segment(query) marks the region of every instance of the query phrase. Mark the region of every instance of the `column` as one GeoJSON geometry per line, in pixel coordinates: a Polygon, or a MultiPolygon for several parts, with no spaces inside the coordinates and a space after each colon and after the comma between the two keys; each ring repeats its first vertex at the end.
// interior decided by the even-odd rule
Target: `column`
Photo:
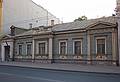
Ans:
{"type": "MultiPolygon", "coordinates": [[[[117,59],[116,55],[117,57],[117,33],[116,32],[112,32],[112,56],[113,58],[111,59],[116,60],[117,59]]],[[[115,64],[115,63],[114,62],[114,64],[115,64]]]]}
{"type": "Polygon", "coordinates": [[[13,58],[13,42],[11,42],[10,45],[10,58],[13,58]]]}
{"type": "Polygon", "coordinates": [[[5,61],[5,52],[4,54],[5,50],[4,47],[4,43],[2,43],[1,48],[1,55],[2,61],[5,61]]]}
{"type": "Polygon", "coordinates": [[[33,61],[31,62],[34,62],[35,56],[35,40],[33,38],[32,45],[32,57],[33,61]]]}
{"type": "MultiPolygon", "coordinates": [[[[86,52],[88,52],[87,56],[87,60],[92,60],[91,59],[91,55],[90,48],[90,35],[88,33],[87,37],[88,45],[87,44],[88,48],[88,51],[86,52]]],[[[88,64],[92,64],[90,63],[92,62],[88,61],[88,64]]]]}
{"type": "Polygon", "coordinates": [[[49,41],[49,59],[52,59],[53,57],[53,52],[52,54],[53,50],[53,41],[51,40],[53,40],[50,36],[49,41]]]}

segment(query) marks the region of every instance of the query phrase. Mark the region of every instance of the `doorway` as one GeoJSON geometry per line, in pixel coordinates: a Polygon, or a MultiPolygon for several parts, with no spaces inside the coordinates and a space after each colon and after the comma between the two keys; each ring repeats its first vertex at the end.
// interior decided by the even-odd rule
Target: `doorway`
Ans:
{"type": "Polygon", "coordinates": [[[10,59],[10,46],[4,46],[5,50],[5,61],[9,61],[10,59]]]}

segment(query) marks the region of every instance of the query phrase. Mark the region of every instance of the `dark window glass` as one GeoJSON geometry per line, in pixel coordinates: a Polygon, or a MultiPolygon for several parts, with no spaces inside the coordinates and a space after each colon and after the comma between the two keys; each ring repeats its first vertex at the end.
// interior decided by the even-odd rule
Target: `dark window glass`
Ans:
{"type": "Polygon", "coordinates": [[[31,55],[32,54],[31,52],[32,48],[31,50],[31,44],[27,44],[27,55],[31,55]]]}
{"type": "Polygon", "coordinates": [[[22,55],[22,45],[19,45],[19,55],[22,55]]]}
{"type": "Polygon", "coordinates": [[[98,39],[97,42],[97,54],[105,54],[105,39],[98,39]]]}
{"type": "Polygon", "coordinates": [[[60,54],[65,55],[66,53],[66,42],[60,42],[60,54]]]}
{"type": "Polygon", "coordinates": [[[39,53],[40,55],[44,55],[45,53],[45,43],[39,43],[39,53]]]}
{"type": "Polygon", "coordinates": [[[81,41],[75,41],[74,46],[74,50],[76,55],[80,55],[81,53],[81,41]]]}

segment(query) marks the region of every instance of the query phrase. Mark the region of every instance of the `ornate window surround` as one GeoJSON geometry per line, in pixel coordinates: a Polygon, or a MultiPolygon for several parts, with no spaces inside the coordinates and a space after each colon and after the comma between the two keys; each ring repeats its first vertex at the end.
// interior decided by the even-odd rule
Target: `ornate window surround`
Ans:
{"type": "Polygon", "coordinates": [[[60,53],[60,44],[61,42],[65,42],[66,44],[66,49],[65,54],[67,54],[67,40],[60,40],[59,43],[59,55],[60,53]]]}
{"type": "Polygon", "coordinates": [[[45,43],[45,53],[46,55],[48,50],[47,49],[48,44],[47,46],[47,41],[38,41],[36,44],[36,53],[39,54],[39,43],[45,43]]]}
{"type": "MultiPolygon", "coordinates": [[[[27,45],[31,45],[31,51],[32,49],[32,43],[26,43],[26,55],[28,55],[27,50],[27,45]]],[[[30,55],[32,55],[32,50],[31,53],[30,55]]]]}
{"type": "Polygon", "coordinates": [[[107,47],[106,42],[106,37],[96,37],[96,55],[97,53],[97,40],[100,39],[105,39],[105,54],[107,54],[106,49],[106,45],[107,47]]]}

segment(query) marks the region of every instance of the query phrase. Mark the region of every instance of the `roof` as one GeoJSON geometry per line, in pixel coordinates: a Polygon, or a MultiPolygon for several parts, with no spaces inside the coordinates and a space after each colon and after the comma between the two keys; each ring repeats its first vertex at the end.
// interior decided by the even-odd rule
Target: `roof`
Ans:
{"type": "Polygon", "coordinates": [[[81,29],[86,28],[91,25],[93,24],[101,21],[101,22],[105,22],[113,24],[116,24],[117,20],[115,16],[111,16],[109,17],[105,17],[94,19],[86,20],[82,21],[78,21],[69,23],[58,24],[58,25],[53,26],[52,30],[55,31],[64,31],[68,30],[81,29]]]}
{"type": "Polygon", "coordinates": [[[50,27],[46,26],[48,27],[41,26],[40,27],[36,27],[28,30],[29,31],[26,31],[21,34],[15,35],[18,36],[25,36],[30,35],[43,34],[50,33],[51,31],[52,30],[48,29],[50,27]]]}
{"type": "Polygon", "coordinates": [[[5,34],[0,32],[0,41],[5,35],[5,34]]]}
{"type": "Polygon", "coordinates": [[[17,27],[13,25],[9,28],[11,28],[16,29],[14,28],[23,30],[27,31],[28,29],[21,27],[17,27]]]}
{"type": "MultiPolygon", "coordinates": [[[[89,27],[89,26],[98,22],[103,22],[116,25],[117,21],[116,17],[115,16],[111,16],[109,17],[105,17],[94,19],[87,20],[81,21],[72,22],[68,23],[59,24],[55,25],[52,27],[52,31],[56,32],[59,31],[76,30],[74,29],[83,29],[89,27]]],[[[21,34],[15,36],[21,36],[30,35],[39,34],[43,34],[51,32],[51,30],[49,29],[45,30],[45,29],[47,27],[41,26],[43,27],[38,27],[30,30],[21,34]],[[40,30],[43,29],[44,29],[44,30],[40,30]]]]}

